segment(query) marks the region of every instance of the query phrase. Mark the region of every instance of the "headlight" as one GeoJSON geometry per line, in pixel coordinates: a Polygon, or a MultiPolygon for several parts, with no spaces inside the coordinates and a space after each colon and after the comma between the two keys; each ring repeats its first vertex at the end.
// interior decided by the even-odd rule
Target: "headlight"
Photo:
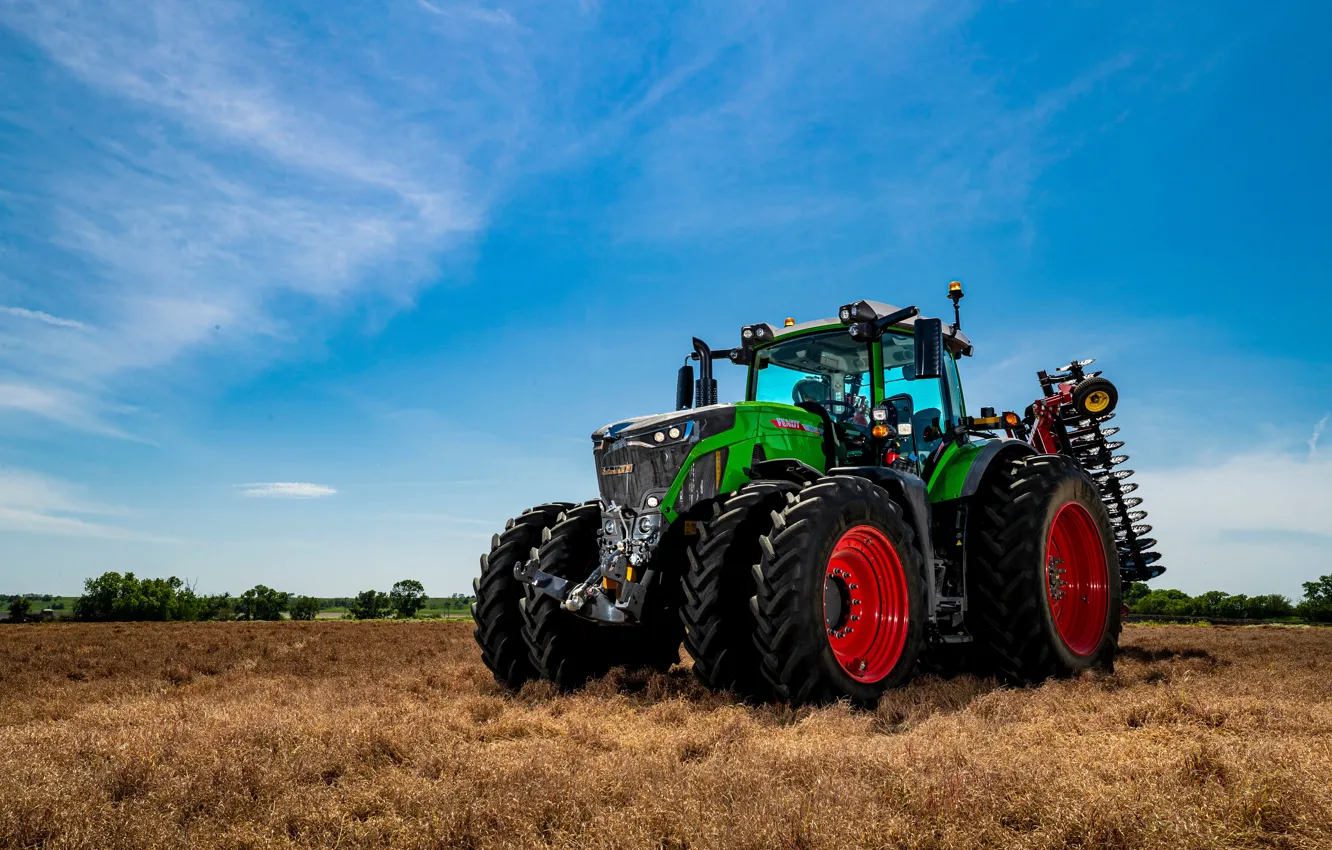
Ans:
{"type": "Polygon", "coordinates": [[[887,422],[888,418],[888,411],[884,408],[875,408],[872,412],[872,417],[874,422],[887,422]]]}
{"type": "Polygon", "coordinates": [[[672,439],[678,439],[681,435],[681,431],[678,427],[672,426],[668,432],[668,436],[672,439]]]}
{"type": "Polygon", "coordinates": [[[664,442],[667,436],[662,432],[659,431],[653,434],[653,440],[658,443],[664,442]]]}

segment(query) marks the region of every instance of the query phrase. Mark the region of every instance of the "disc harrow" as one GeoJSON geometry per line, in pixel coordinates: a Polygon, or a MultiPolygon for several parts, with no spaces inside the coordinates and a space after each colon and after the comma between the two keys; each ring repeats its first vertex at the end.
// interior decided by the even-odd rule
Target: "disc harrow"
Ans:
{"type": "MultiPolygon", "coordinates": [[[[1116,414],[1088,415],[1095,407],[1079,408],[1072,403],[1065,403],[1059,408],[1056,420],[1063,430],[1063,453],[1070,455],[1092,478],[1100,490],[1114,529],[1122,581],[1146,581],[1162,574],[1166,569],[1157,563],[1162,556],[1153,550],[1158,541],[1148,535],[1153,526],[1142,522],[1147,516],[1146,510],[1132,510],[1142,503],[1142,498],[1127,495],[1138,489],[1139,484],[1126,481],[1135,471],[1121,467],[1128,459],[1128,455],[1115,453],[1126,445],[1123,441],[1107,439],[1121,432],[1119,427],[1104,427],[1116,414]]],[[[1101,372],[1084,372],[1093,360],[1076,360],[1055,371],[1037,373],[1048,401],[1054,401],[1055,389],[1060,384],[1080,385],[1100,376],[1101,372]]]]}

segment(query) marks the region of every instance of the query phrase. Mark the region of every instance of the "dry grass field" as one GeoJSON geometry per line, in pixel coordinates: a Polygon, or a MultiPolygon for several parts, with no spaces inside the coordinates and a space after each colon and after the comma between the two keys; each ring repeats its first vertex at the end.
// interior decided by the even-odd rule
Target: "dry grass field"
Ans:
{"type": "Polygon", "coordinates": [[[1021,691],[974,679],[924,679],[885,698],[875,712],[745,706],[701,690],[680,667],[670,675],[614,674],[571,696],[533,685],[514,697],[499,691],[481,665],[465,623],[275,623],[0,626],[0,847],[704,847],[757,848],[1332,847],[1332,629],[1129,627],[1118,671],[1021,691]]]}

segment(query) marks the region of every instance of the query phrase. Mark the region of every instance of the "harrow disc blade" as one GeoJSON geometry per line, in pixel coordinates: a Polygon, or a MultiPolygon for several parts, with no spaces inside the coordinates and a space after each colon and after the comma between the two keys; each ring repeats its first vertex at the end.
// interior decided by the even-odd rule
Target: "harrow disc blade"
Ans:
{"type": "MultiPolygon", "coordinates": [[[[1138,489],[1138,483],[1128,483],[1120,486],[1119,491],[1122,494],[1126,494],[1131,493],[1138,489]]],[[[1141,504],[1142,500],[1139,496],[1125,501],[1126,505],[1131,507],[1138,504],[1141,504]]]]}
{"type": "Polygon", "coordinates": [[[1127,455],[1114,455],[1110,460],[1110,465],[1114,466],[1119,465],[1125,462],[1129,459],[1127,455]]]}
{"type": "Polygon", "coordinates": [[[1134,554],[1143,549],[1151,548],[1159,542],[1153,538],[1142,538],[1133,541],[1132,543],[1119,542],[1119,549],[1121,553],[1134,554]]]}
{"type": "Polygon", "coordinates": [[[1098,472],[1093,475],[1093,480],[1099,483],[1107,483],[1111,481],[1121,481],[1129,477],[1134,474],[1134,470],[1117,470],[1112,472],[1098,472]]]}
{"type": "Polygon", "coordinates": [[[1100,439],[1103,433],[1096,425],[1092,425],[1067,432],[1071,440],[1088,441],[1094,441],[1100,439]]]}
{"type": "Polygon", "coordinates": [[[1101,432],[1102,436],[1108,437],[1116,434],[1120,431],[1120,427],[1109,427],[1111,428],[1102,429],[1101,432]]]}
{"type": "MultiPolygon", "coordinates": [[[[1132,526],[1132,530],[1135,535],[1144,535],[1152,531],[1153,526],[1149,524],[1136,524],[1132,526]]],[[[1145,513],[1144,511],[1139,513],[1145,513]]]]}
{"type": "MultiPolygon", "coordinates": [[[[1136,510],[1134,511],[1130,511],[1127,515],[1127,519],[1131,522],[1136,522],[1146,517],[1147,512],[1143,510],[1136,510]]],[[[1139,499],[1135,501],[1142,501],[1139,499]]],[[[1146,527],[1150,529],[1150,526],[1146,527]]]]}
{"type": "Polygon", "coordinates": [[[1068,372],[1075,368],[1082,368],[1095,362],[1094,357],[1093,359],[1089,359],[1074,361],[1065,366],[1061,367],[1058,371],[1063,372],[1068,372]]]}

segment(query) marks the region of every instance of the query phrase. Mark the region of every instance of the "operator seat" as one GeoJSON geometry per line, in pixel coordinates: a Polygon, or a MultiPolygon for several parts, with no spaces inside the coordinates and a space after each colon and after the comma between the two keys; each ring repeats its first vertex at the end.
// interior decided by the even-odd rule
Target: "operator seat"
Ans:
{"type": "Polygon", "coordinates": [[[940,408],[925,408],[915,412],[912,418],[912,437],[916,450],[923,463],[924,458],[931,454],[939,444],[942,434],[936,435],[935,439],[927,441],[925,435],[926,429],[934,427],[935,420],[940,420],[939,430],[942,428],[942,416],[940,408]]]}

